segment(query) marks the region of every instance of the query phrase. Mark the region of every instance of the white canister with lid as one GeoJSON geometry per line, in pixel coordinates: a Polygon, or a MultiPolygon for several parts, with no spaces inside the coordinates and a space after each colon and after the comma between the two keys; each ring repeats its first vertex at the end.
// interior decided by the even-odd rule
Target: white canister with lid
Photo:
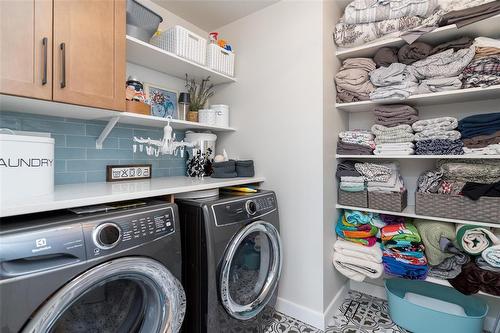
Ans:
{"type": "Polygon", "coordinates": [[[216,124],[216,118],[215,111],[212,109],[200,109],[198,112],[198,122],[202,124],[210,125],[211,126],[215,126],[216,124]]]}
{"type": "Polygon", "coordinates": [[[211,109],[214,110],[215,114],[215,126],[222,127],[229,127],[229,109],[228,105],[218,104],[220,105],[211,105],[211,109]]]}
{"type": "Polygon", "coordinates": [[[55,164],[54,153],[54,139],[47,133],[22,132],[18,131],[14,132],[10,130],[0,130],[0,200],[27,198],[43,195],[52,194],[54,189],[54,168],[55,164]]]}
{"type": "MultiPolygon", "coordinates": [[[[209,152],[212,159],[215,157],[217,135],[210,133],[203,133],[197,132],[187,131],[185,135],[185,141],[194,144],[193,151],[200,150],[201,153],[204,154],[207,152],[209,152]]],[[[194,157],[194,152],[193,155],[194,157]]]]}

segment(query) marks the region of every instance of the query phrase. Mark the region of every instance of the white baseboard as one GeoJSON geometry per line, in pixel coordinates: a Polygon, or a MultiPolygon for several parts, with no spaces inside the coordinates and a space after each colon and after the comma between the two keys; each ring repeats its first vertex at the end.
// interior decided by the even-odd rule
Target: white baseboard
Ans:
{"type": "Polygon", "coordinates": [[[315,327],[319,329],[324,330],[324,324],[323,313],[315,311],[292,302],[279,297],[278,298],[275,307],[277,311],[284,313],[284,314],[299,320],[307,324],[315,327]]]}
{"type": "Polygon", "coordinates": [[[324,324],[324,328],[321,329],[325,330],[328,327],[334,315],[337,310],[341,305],[345,298],[349,290],[349,286],[346,282],[337,293],[330,303],[328,307],[326,309],[324,315],[323,313],[324,324]]]}

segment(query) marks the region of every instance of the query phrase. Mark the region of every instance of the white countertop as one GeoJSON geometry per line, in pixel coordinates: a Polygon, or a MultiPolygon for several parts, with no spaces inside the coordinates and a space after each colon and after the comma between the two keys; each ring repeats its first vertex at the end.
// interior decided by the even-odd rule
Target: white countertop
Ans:
{"type": "Polygon", "coordinates": [[[265,177],[215,179],[209,177],[202,179],[180,176],[178,177],[169,177],[153,178],[149,180],[90,183],[61,185],[55,186],[54,194],[34,197],[26,197],[15,200],[7,198],[0,203],[0,217],[17,215],[47,211],[127,200],[181,193],[254,183],[265,182],[265,177]]]}

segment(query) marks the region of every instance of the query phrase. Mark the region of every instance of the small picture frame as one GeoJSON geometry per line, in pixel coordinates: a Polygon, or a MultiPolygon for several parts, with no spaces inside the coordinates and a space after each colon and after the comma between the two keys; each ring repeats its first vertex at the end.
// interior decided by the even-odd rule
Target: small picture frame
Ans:
{"type": "Polygon", "coordinates": [[[170,116],[174,119],[178,119],[178,92],[172,89],[159,86],[155,84],[145,83],[144,88],[147,100],[150,102],[151,108],[151,115],[164,118],[170,116]]]}
{"type": "Polygon", "coordinates": [[[130,180],[150,179],[152,172],[152,164],[134,164],[132,165],[108,165],[107,167],[106,178],[107,182],[123,181],[130,180]]]}

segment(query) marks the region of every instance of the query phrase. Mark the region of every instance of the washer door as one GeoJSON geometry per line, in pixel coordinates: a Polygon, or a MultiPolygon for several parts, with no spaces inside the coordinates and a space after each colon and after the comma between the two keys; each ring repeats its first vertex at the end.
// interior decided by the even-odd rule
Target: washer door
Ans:
{"type": "Polygon", "coordinates": [[[233,317],[240,320],[248,320],[255,317],[269,302],[272,298],[280,277],[282,262],[282,250],[280,237],[278,231],[272,224],[261,221],[257,221],[248,225],[236,234],[228,246],[221,265],[220,276],[220,295],[222,303],[227,312],[233,317]]]}
{"type": "Polygon", "coordinates": [[[179,281],[160,263],[152,259],[140,257],[126,257],[107,262],[93,268],[79,276],[66,285],[53,295],[36,313],[22,332],[48,332],[55,333],[70,332],[74,333],[95,332],[117,333],[122,332],[153,333],[179,332],[185,312],[185,294],[179,281]]]}

